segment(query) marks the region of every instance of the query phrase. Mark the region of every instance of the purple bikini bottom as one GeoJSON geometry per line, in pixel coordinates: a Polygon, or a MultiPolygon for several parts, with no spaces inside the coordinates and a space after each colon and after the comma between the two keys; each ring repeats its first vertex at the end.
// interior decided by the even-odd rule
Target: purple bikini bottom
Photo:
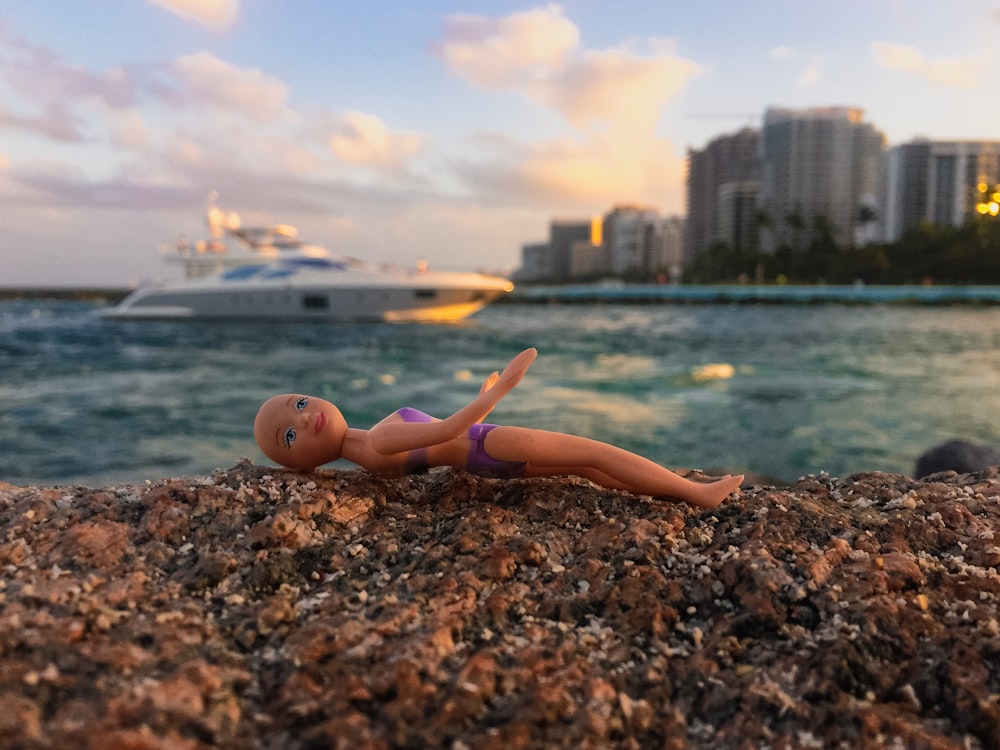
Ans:
{"type": "Polygon", "coordinates": [[[473,444],[468,457],[466,468],[469,472],[483,477],[496,478],[510,478],[520,476],[526,467],[526,463],[499,460],[490,456],[485,449],[485,439],[488,433],[499,425],[491,424],[475,424],[468,430],[468,436],[473,444]]]}

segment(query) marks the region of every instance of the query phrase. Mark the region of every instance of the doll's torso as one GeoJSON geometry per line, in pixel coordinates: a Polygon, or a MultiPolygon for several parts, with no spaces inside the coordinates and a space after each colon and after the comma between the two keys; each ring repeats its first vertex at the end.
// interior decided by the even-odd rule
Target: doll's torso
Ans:
{"type": "MultiPolygon", "coordinates": [[[[426,472],[430,467],[427,447],[410,451],[407,455],[403,474],[418,474],[426,472]]],[[[408,423],[427,423],[434,420],[430,415],[411,407],[404,407],[394,412],[408,423]]]]}
{"type": "MultiPolygon", "coordinates": [[[[498,425],[478,423],[470,426],[465,439],[468,443],[464,461],[455,461],[454,452],[454,445],[438,446],[414,450],[407,454],[404,467],[404,474],[422,473],[432,466],[448,465],[464,469],[479,476],[495,478],[509,478],[521,475],[525,467],[524,463],[497,460],[488,454],[485,447],[485,437],[498,425]],[[446,455],[441,455],[439,448],[446,449],[446,455]]],[[[412,407],[404,407],[395,412],[404,422],[413,423],[433,421],[433,417],[412,407]]]]}

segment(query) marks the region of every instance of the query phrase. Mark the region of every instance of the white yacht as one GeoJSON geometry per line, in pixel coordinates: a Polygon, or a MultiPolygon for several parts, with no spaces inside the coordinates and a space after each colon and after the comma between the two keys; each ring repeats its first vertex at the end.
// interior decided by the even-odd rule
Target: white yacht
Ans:
{"type": "Polygon", "coordinates": [[[335,255],[322,247],[305,243],[293,226],[242,227],[238,214],[222,212],[214,203],[214,193],[207,204],[210,239],[191,243],[182,238],[165,249],[166,260],[180,264],[185,274],[181,281],[141,286],[117,305],[102,312],[111,319],[219,319],[293,321],[455,321],[469,316],[513,289],[513,284],[505,278],[469,272],[430,271],[423,263],[407,271],[335,255]]]}

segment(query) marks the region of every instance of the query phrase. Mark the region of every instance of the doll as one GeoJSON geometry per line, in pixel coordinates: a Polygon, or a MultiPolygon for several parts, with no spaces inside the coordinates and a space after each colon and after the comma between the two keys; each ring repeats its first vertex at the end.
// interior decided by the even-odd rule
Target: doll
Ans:
{"type": "Polygon", "coordinates": [[[260,407],[253,426],[256,442],[267,457],[288,468],[307,471],[342,457],[377,475],[397,477],[439,466],[461,468],[481,476],[505,478],[577,475],[609,489],[624,490],[634,494],[676,498],[702,508],[714,508],[738,488],[744,476],[726,475],[713,482],[694,482],[651,461],[615,446],[583,437],[530,428],[484,424],[483,420],[518,383],[538,354],[533,347],[515,356],[502,372],[489,375],[475,400],[441,421],[408,406],[398,410],[367,430],[349,427],[338,408],[330,402],[310,396],[288,394],[272,397],[260,407]]]}

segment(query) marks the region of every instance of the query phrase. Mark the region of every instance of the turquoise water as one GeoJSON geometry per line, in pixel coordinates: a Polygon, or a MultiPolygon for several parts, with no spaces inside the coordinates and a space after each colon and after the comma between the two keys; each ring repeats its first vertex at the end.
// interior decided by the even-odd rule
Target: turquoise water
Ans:
{"type": "Polygon", "coordinates": [[[403,404],[444,416],[475,396],[481,379],[525,346],[537,346],[541,355],[521,385],[496,410],[491,420],[583,434],[630,448],[668,466],[757,472],[785,481],[822,470],[839,477],[868,469],[910,473],[921,450],[956,436],[1000,446],[1000,308],[809,305],[658,305],[497,305],[460,325],[292,325],[108,322],[97,317],[97,307],[83,302],[0,302],[0,480],[17,484],[122,483],[209,472],[233,465],[242,455],[263,462],[251,438],[251,424],[259,402],[276,392],[311,392],[339,403],[350,423],[365,427],[403,404]],[[707,364],[731,365],[731,377],[698,378],[707,364]]]}

